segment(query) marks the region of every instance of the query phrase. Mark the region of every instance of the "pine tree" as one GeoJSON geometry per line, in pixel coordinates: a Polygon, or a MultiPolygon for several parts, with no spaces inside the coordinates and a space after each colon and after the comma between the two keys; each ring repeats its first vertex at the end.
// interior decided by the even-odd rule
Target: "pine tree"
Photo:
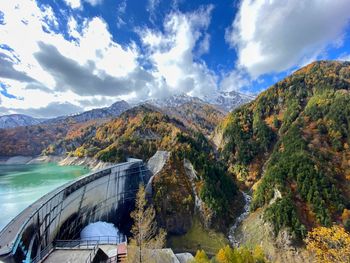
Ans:
{"type": "Polygon", "coordinates": [[[162,229],[158,230],[155,218],[155,210],[152,205],[147,205],[146,194],[144,185],[140,185],[136,198],[135,206],[135,210],[131,214],[132,219],[134,220],[134,224],[131,230],[133,237],[130,242],[128,257],[128,262],[137,262],[141,263],[150,262],[151,260],[150,253],[151,255],[152,250],[162,248],[165,243],[166,232],[162,229]]]}

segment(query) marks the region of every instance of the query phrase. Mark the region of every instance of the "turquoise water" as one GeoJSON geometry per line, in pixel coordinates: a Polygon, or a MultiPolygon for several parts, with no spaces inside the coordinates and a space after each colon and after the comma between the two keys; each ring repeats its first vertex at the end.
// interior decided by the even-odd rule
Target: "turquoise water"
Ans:
{"type": "Polygon", "coordinates": [[[21,165],[0,165],[0,230],[18,214],[29,205],[45,194],[69,181],[77,178],[89,172],[89,170],[81,166],[62,166],[52,163],[45,164],[21,165]]]}

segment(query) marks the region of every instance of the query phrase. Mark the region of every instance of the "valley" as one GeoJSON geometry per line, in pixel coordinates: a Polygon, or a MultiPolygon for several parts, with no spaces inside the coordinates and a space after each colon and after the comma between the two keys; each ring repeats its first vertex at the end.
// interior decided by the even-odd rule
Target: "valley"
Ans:
{"type": "Polygon", "coordinates": [[[226,95],[226,99],[220,98],[204,100],[183,95],[174,96],[162,101],[150,100],[134,106],[121,102],[104,109],[44,122],[28,126],[0,128],[0,157],[7,158],[20,155],[30,157],[67,159],[62,164],[90,163],[92,167],[101,168],[104,163],[121,163],[131,157],[141,159],[146,162],[158,155],[154,160],[161,162],[150,182],[150,198],[155,208],[157,224],[168,233],[167,245],[173,249],[194,252],[200,248],[213,255],[227,244],[239,247],[245,246],[253,250],[260,246],[267,258],[272,262],[313,262],[314,258],[306,249],[306,240],[309,233],[316,227],[338,225],[349,231],[350,227],[350,79],[350,62],[318,61],[301,68],[255,97],[226,95]],[[228,97],[232,108],[227,108],[228,97]]]}

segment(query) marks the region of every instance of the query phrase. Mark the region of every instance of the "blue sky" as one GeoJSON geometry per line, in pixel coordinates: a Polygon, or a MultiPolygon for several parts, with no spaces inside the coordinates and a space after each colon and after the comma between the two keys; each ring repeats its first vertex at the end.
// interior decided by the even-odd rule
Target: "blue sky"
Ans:
{"type": "Polygon", "coordinates": [[[235,90],[248,93],[258,93],[299,68],[315,60],[326,59],[350,60],[350,0],[224,0],[220,1],[146,0],[1,0],[0,6],[0,114],[23,113],[39,117],[49,117],[79,112],[93,108],[107,106],[120,99],[137,102],[151,98],[163,98],[170,95],[184,93],[194,96],[212,95],[221,90],[235,90]]]}

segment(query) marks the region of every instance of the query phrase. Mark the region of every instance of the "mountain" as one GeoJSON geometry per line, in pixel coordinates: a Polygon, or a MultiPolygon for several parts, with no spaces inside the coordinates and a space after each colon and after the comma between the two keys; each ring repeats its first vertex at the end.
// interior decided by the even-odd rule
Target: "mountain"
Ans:
{"type": "Polygon", "coordinates": [[[62,116],[45,121],[44,124],[57,124],[66,122],[75,123],[80,123],[85,122],[96,119],[106,119],[116,117],[131,107],[127,102],[122,100],[123,101],[118,101],[108,107],[94,109],[78,114],[70,116],[62,116]]]}
{"type": "Polygon", "coordinates": [[[150,159],[158,150],[170,152],[171,157],[169,169],[173,171],[173,176],[166,173],[155,181],[157,185],[154,192],[159,202],[159,212],[166,215],[163,219],[164,227],[172,233],[184,233],[191,227],[192,217],[181,222],[187,222],[185,227],[180,223],[174,225],[168,222],[180,221],[176,218],[181,213],[194,216],[194,199],[190,196],[177,194],[185,192],[189,193],[192,188],[182,189],[183,183],[189,188],[189,180],[184,173],[184,167],[175,165],[184,162],[185,159],[192,163],[198,177],[196,190],[202,198],[205,212],[203,219],[207,225],[218,228],[223,228],[228,226],[232,219],[232,212],[237,209],[234,199],[237,195],[236,187],[231,176],[226,173],[224,164],[216,160],[213,147],[207,139],[199,132],[192,129],[177,118],[168,115],[152,105],[145,104],[130,109],[114,119],[97,126],[79,129],[79,133],[66,136],[65,139],[56,141],[45,150],[45,154],[53,155],[60,154],[64,152],[71,156],[82,157],[91,157],[106,162],[123,162],[129,157],[139,158],[145,160],[150,159]],[[161,202],[165,192],[158,189],[169,189],[177,199],[169,202],[161,202]]]}
{"type": "Polygon", "coordinates": [[[209,104],[198,103],[194,102],[188,102],[181,106],[164,108],[163,111],[170,116],[173,116],[178,119],[182,121],[186,127],[188,127],[209,137],[214,131],[216,127],[220,122],[224,118],[225,114],[224,112],[209,104]]]}
{"type": "Polygon", "coordinates": [[[150,99],[143,102],[140,104],[148,104],[152,105],[161,109],[164,108],[173,107],[177,107],[181,106],[186,103],[205,103],[205,102],[197,97],[193,97],[185,94],[180,94],[178,95],[174,95],[161,99],[150,99]]]}
{"type": "MultiPolygon", "coordinates": [[[[263,214],[264,219],[271,224],[275,237],[287,236],[285,230],[294,241],[302,240],[310,229],[319,225],[329,226],[334,223],[346,226],[350,224],[348,213],[350,208],[350,62],[319,61],[302,68],[263,92],[253,101],[235,110],[226,117],[216,129],[216,142],[223,160],[228,163],[229,169],[236,177],[242,188],[253,189],[252,212],[248,219],[251,226],[261,224],[253,220],[255,213],[263,214]]],[[[257,243],[265,238],[261,237],[263,231],[257,230],[252,234],[250,228],[243,231],[242,237],[252,235],[257,243]]]]}
{"type": "Polygon", "coordinates": [[[141,103],[141,104],[145,103],[150,104],[157,107],[162,109],[165,108],[174,108],[179,107],[185,104],[207,104],[215,107],[219,110],[223,112],[229,112],[239,106],[249,102],[254,99],[254,96],[249,95],[241,93],[235,91],[225,92],[221,92],[217,91],[210,95],[206,95],[201,98],[196,97],[183,94],[177,95],[173,95],[163,99],[151,99],[141,103]]]}
{"type": "Polygon", "coordinates": [[[24,126],[6,129],[0,129],[0,157],[21,156],[35,156],[39,155],[50,145],[55,142],[63,140],[64,138],[74,136],[81,133],[84,128],[94,129],[97,126],[106,121],[97,119],[82,123],[68,123],[47,124],[41,123],[37,125],[24,126]]]}
{"type": "MultiPolygon", "coordinates": [[[[149,104],[145,104],[129,109],[116,118],[102,123],[93,129],[89,125],[76,134],[71,133],[64,139],[54,143],[50,146],[54,151],[47,150],[46,154],[53,154],[68,153],[80,157],[84,156],[93,157],[104,161],[115,162],[120,162],[131,156],[147,160],[159,149],[166,150],[172,150],[177,142],[177,134],[182,133],[190,134],[195,133],[200,133],[200,130],[182,121],[182,117],[176,117],[177,113],[167,114],[166,111],[149,104]]],[[[207,124],[205,119],[203,119],[203,127],[210,127],[213,129],[214,125],[207,124]]],[[[214,116],[217,113],[215,109],[210,108],[203,112],[210,113],[212,109],[214,116]]],[[[197,110],[191,110],[197,116],[202,109],[201,107],[197,110]]],[[[180,109],[174,108],[174,112],[180,109]]]]}
{"type": "Polygon", "coordinates": [[[45,121],[44,119],[40,119],[31,117],[26,115],[20,114],[13,114],[9,115],[6,115],[0,116],[0,129],[4,129],[17,127],[24,126],[35,125],[45,121]]]}
{"type": "MultiPolygon", "coordinates": [[[[118,101],[109,107],[97,109],[95,109],[72,116],[63,116],[41,122],[39,124],[29,125],[23,125],[23,127],[19,127],[4,129],[0,130],[0,156],[14,156],[18,155],[33,156],[41,154],[49,145],[54,144],[60,141],[74,137],[81,134],[82,130],[86,129],[93,130],[98,126],[112,118],[119,116],[120,114],[130,108],[129,104],[124,101],[118,101]]],[[[63,155],[67,153],[62,149],[62,152],[55,151],[56,154],[63,155]]]]}
{"type": "Polygon", "coordinates": [[[82,113],[69,116],[62,116],[50,119],[36,118],[29,116],[21,114],[16,114],[0,116],[0,129],[6,129],[27,126],[31,126],[40,124],[45,125],[61,125],[69,123],[81,123],[96,119],[106,119],[116,117],[131,107],[127,102],[122,100],[123,101],[118,101],[108,107],[95,109],[90,110],[82,113]]]}
{"type": "Polygon", "coordinates": [[[226,112],[230,112],[231,111],[238,107],[251,101],[256,97],[253,96],[248,94],[244,94],[236,91],[230,91],[228,92],[223,91],[219,92],[215,92],[211,95],[210,96],[208,95],[204,96],[203,100],[207,103],[213,105],[222,110],[226,112]]]}

